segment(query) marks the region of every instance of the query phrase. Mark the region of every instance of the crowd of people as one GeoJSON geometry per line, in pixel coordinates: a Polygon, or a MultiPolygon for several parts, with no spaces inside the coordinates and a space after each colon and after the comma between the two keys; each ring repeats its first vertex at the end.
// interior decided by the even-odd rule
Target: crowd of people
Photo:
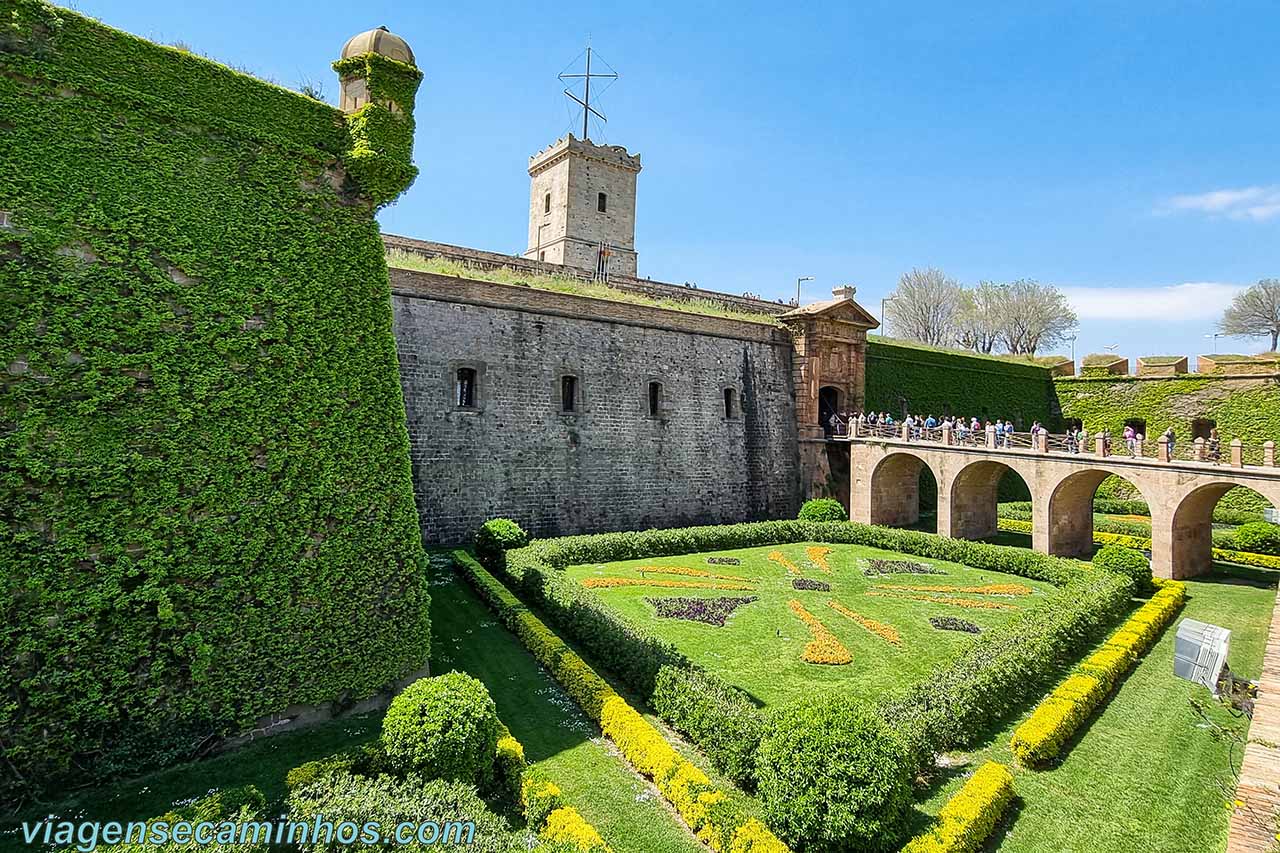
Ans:
{"type": "MultiPolygon", "coordinates": [[[[940,419],[931,415],[908,414],[900,423],[888,412],[865,412],[831,413],[826,425],[831,435],[841,436],[851,434],[856,423],[860,434],[885,434],[891,430],[895,437],[905,436],[909,440],[938,440],[944,426],[951,431],[952,439],[957,444],[984,444],[988,428],[994,432],[996,447],[1010,447],[1011,438],[1017,431],[1012,421],[998,418],[994,420],[948,415],[940,419]]],[[[1082,426],[1070,427],[1062,437],[1064,449],[1072,454],[1087,450],[1088,435],[1082,426]]],[[[1129,457],[1143,456],[1145,436],[1133,426],[1127,424],[1122,431],[1122,439],[1129,457]]],[[[1221,458],[1221,442],[1217,428],[1213,427],[1205,440],[1204,460],[1217,463],[1221,458]]],[[[1110,430],[1104,429],[1094,437],[1101,438],[1103,455],[1112,455],[1112,440],[1110,430]]],[[[1174,428],[1170,427],[1160,436],[1168,445],[1169,458],[1174,458],[1176,439],[1174,428]]],[[[1032,436],[1048,436],[1048,429],[1037,420],[1026,434],[1032,436]]]]}

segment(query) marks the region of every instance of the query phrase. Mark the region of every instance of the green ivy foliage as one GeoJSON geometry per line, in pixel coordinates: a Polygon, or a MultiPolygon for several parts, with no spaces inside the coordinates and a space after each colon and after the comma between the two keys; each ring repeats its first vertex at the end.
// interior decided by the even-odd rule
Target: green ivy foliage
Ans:
{"type": "Polygon", "coordinates": [[[203,744],[294,704],[354,703],[421,667],[429,656],[426,569],[415,508],[383,250],[370,204],[342,176],[347,130],[337,110],[186,53],[155,45],[32,0],[10,0],[0,13],[5,52],[0,53],[0,210],[9,212],[0,237],[0,511],[7,531],[0,550],[0,803],[47,788],[136,771],[188,755],[203,744]]]}
{"type": "MultiPolygon", "coordinates": [[[[1214,420],[1221,436],[1223,459],[1227,458],[1229,441],[1238,437],[1247,444],[1258,445],[1267,440],[1280,441],[1280,384],[1269,378],[1253,380],[1230,380],[1217,377],[1188,375],[1161,379],[1140,379],[1132,377],[1082,378],[1061,377],[1054,383],[1063,418],[1079,418],[1089,434],[1108,428],[1114,436],[1120,436],[1127,419],[1144,419],[1147,438],[1153,440],[1172,426],[1179,443],[1192,442],[1191,428],[1193,419],[1206,418],[1214,420]]],[[[1259,512],[1270,505],[1265,498],[1249,489],[1239,487],[1228,492],[1219,502],[1218,508],[1241,512],[1259,512]]],[[[1098,494],[1121,494],[1113,485],[1104,483],[1098,494]]]]}
{"type": "Polygon", "coordinates": [[[413,112],[415,94],[423,75],[421,71],[413,66],[374,53],[367,53],[332,63],[340,78],[364,78],[367,84],[370,102],[346,117],[351,144],[344,154],[344,163],[365,194],[380,206],[393,200],[412,184],[418,172],[412,161],[414,125],[413,112]]]}
{"type": "Polygon", "coordinates": [[[905,408],[914,414],[942,416],[952,414],[985,419],[1010,418],[1020,429],[1028,429],[1035,420],[1051,421],[1053,386],[1049,371],[1042,366],[912,345],[904,342],[872,339],[868,341],[866,373],[866,409],[876,411],[888,411],[898,418],[905,408]]]}

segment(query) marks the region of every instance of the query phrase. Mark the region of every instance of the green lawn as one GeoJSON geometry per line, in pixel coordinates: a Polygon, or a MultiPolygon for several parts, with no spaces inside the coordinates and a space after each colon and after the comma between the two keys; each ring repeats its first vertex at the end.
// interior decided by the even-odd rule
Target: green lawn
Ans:
{"type": "Polygon", "coordinates": [[[467,585],[450,570],[433,561],[432,604],[433,645],[432,672],[441,673],[454,669],[470,673],[487,685],[497,705],[499,715],[524,747],[527,762],[544,770],[617,853],[692,853],[706,850],[671,811],[650,784],[636,774],[599,731],[467,585]]]}
{"type": "Polygon", "coordinates": [[[928,621],[930,616],[955,616],[989,629],[1005,622],[1055,588],[1048,584],[939,561],[901,555],[860,546],[834,545],[827,559],[832,573],[825,573],[807,558],[806,549],[814,542],[571,567],[567,570],[573,578],[619,577],[706,581],[711,579],[637,572],[640,566],[684,567],[750,579],[751,590],[668,589],[653,587],[596,588],[597,592],[623,615],[676,644],[688,657],[769,704],[834,687],[871,699],[900,685],[917,682],[961,647],[972,635],[935,629],[928,621]],[[1013,607],[1007,610],[974,609],[930,602],[867,595],[878,585],[969,586],[1018,583],[1035,590],[1029,597],[1010,597],[955,593],[959,597],[988,600],[1013,607]],[[657,616],[647,597],[731,597],[755,595],[759,600],[736,609],[723,627],[657,616]],[[816,617],[851,651],[852,664],[833,666],[805,662],[800,656],[812,635],[787,604],[794,598],[816,617]],[[941,568],[946,574],[898,574],[868,578],[862,571],[868,558],[908,560],[941,568]],[[895,628],[902,645],[894,646],[826,605],[830,598],[861,615],[895,628]],[[794,590],[788,570],[767,558],[774,550],[782,552],[808,578],[830,582],[831,592],[794,590]],[[741,565],[707,564],[708,556],[739,558],[741,565]]]}
{"type": "MultiPolygon", "coordinates": [[[[1188,582],[1189,602],[1100,714],[1091,720],[1059,767],[1043,771],[1014,770],[1019,801],[987,849],[1010,853],[1065,851],[1074,853],[1213,853],[1224,849],[1230,795],[1241,755],[1193,713],[1189,699],[1211,704],[1208,691],[1176,678],[1171,669],[1177,621],[1190,617],[1232,629],[1230,661],[1233,670],[1245,677],[1258,678],[1275,594],[1277,573],[1220,564],[1210,577],[1188,582]]],[[[971,768],[987,758],[1012,766],[1008,739],[1024,715],[968,757],[971,768]]],[[[934,790],[921,809],[933,815],[962,782],[964,774],[958,773],[934,790]]],[[[1248,722],[1215,705],[1209,719],[1237,734],[1244,734],[1248,722]]]]}

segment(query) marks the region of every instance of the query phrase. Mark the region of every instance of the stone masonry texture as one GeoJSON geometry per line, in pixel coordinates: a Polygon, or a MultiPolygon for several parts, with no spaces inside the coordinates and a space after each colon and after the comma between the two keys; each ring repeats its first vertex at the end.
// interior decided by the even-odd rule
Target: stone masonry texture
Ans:
{"type": "Polygon", "coordinates": [[[436,544],[465,542],[484,520],[497,516],[511,517],[537,536],[793,517],[798,507],[799,474],[789,335],[768,326],[444,276],[392,270],[393,314],[409,428],[417,502],[425,540],[436,544]],[[474,369],[479,380],[474,410],[457,407],[455,381],[459,368],[474,369]],[[577,412],[561,412],[562,376],[577,376],[577,412]],[[648,383],[661,382],[660,414],[649,416],[648,383]],[[734,412],[725,418],[725,389],[733,389],[734,412]]]}

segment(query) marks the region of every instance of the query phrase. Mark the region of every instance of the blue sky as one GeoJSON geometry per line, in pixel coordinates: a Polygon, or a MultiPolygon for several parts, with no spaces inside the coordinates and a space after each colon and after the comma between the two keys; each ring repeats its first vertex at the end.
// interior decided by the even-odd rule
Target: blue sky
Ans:
{"type": "MultiPolygon", "coordinates": [[[[525,249],[528,196],[527,157],[574,126],[556,77],[587,41],[623,76],[598,102],[610,121],[592,137],[641,153],[637,237],[641,275],[729,291],[789,298],[799,275],[813,275],[805,300],[824,297],[834,285],[851,281],[874,314],[903,270],[935,265],[963,282],[1035,278],[1064,288],[1081,316],[1077,356],[1117,343],[1123,355],[1211,352],[1213,324],[1234,289],[1280,273],[1280,14],[1267,2],[877,3],[546,3],[254,2],[181,3],[170,0],[78,0],[73,8],[146,38],[189,43],[194,49],[292,87],[311,78],[336,102],[337,83],[328,65],[349,35],[384,24],[409,40],[427,77],[419,93],[416,157],[423,174],[404,198],[380,216],[387,232],[512,253],[525,249]]],[[[1220,351],[1260,351],[1265,342],[1222,340],[1220,351]]]]}

